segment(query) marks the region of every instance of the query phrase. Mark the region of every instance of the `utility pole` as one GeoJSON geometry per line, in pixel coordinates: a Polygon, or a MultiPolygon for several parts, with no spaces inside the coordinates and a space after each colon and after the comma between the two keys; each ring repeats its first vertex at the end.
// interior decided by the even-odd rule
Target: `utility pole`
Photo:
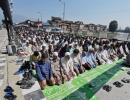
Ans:
{"type": "Polygon", "coordinates": [[[63,20],[65,20],[65,15],[66,5],[64,0],[63,5],[64,5],[63,8],[63,20]]]}
{"type": "Polygon", "coordinates": [[[63,5],[63,19],[62,17],[63,21],[63,34],[64,32],[64,26],[65,16],[66,8],[66,4],[64,0],[59,0],[63,5]]]}
{"type": "Polygon", "coordinates": [[[59,0],[63,5],[63,14],[62,17],[64,21],[65,19],[65,14],[66,8],[66,4],[64,0],[59,0]]]}

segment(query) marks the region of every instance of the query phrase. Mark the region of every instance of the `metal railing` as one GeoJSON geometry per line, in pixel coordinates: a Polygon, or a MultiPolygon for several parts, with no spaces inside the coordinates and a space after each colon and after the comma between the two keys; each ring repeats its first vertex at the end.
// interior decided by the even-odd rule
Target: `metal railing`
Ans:
{"type": "Polygon", "coordinates": [[[91,36],[99,38],[105,38],[112,39],[116,39],[126,41],[130,41],[130,33],[121,33],[117,32],[113,33],[111,32],[103,32],[97,33],[87,32],[89,33],[84,33],[81,35],[91,36]]]}

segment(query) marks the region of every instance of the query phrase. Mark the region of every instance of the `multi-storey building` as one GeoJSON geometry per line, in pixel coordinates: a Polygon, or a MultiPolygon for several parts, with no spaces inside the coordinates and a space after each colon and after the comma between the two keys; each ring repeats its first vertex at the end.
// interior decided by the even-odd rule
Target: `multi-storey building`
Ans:
{"type": "Polygon", "coordinates": [[[81,21],[75,21],[77,22],[72,21],[64,20],[66,21],[63,20],[59,17],[52,17],[50,21],[49,19],[48,22],[52,27],[58,27],[64,30],[64,32],[69,33],[69,32],[73,33],[82,32],[103,32],[107,30],[107,27],[105,25],[101,25],[89,24],[85,24],[81,21]]]}

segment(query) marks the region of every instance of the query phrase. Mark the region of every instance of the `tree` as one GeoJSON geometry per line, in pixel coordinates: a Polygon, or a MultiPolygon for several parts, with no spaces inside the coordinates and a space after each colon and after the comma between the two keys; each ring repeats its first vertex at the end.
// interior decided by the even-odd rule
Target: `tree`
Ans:
{"type": "Polygon", "coordinates": [[[124,32],[129,33],[130,33],[130,27],[126,27],[124,31],[124,32]]]}
{"type": "Polygon", "coordinates": [[[109,31],[111,32],[115,32],[117,30],[118,26],[118,22],[115,20],[114,20],[110,22],[109,27],[109,31]]]}

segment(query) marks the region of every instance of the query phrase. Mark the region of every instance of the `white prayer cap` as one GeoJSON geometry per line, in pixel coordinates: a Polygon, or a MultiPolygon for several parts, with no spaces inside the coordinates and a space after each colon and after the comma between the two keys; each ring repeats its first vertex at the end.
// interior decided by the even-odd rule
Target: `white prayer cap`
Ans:
{"type": "Polygon", "coordinates": [[[58,56],[58,52],[54,52],[53,54],[54,56],[58,56]]]}
{"type": "Polygon", "coordinates": [[[95,48],[98,49],[99,49],[99,45],[95,45],[95,48]]]}
{"type": "Polygon", "coordinates": [[[66,56],[70,56],[70,52],[66,52],[65,55],[66,56]]]}
{"type": "Polygon", "coordinates": [[[72,44],[69,44],[69,46],[72,46],[72,44]]]}
{"type": "Polygon", "coordinates": [[[88,51],[94,51],[94,48],[89,48],[88,51]]]}
{"type": "Polygon", "coordinates": [[[42,46],[46,47],[46,44],[44,42],[42,46]]]}
{"type": "Polygon", "coordinates": [[[26,39],[26,43],[29,43],[28,39],[27,41],[26,39]]]}
{"type": "Polygon", "coordinates": [[[36,42],[36,40],[37,39],[33,38],[33,42],[36,42]]]}
{"type": "Polygon", "coordinates": [[[30,36],[29,38],[28,36],[28,40],[31,40],[30,36]]]}
{"type": "Polygon", "coordinates": [[[92,45],[91,45],[87,47],[89,48],[87,49],[92,49],[92,45]]]}

